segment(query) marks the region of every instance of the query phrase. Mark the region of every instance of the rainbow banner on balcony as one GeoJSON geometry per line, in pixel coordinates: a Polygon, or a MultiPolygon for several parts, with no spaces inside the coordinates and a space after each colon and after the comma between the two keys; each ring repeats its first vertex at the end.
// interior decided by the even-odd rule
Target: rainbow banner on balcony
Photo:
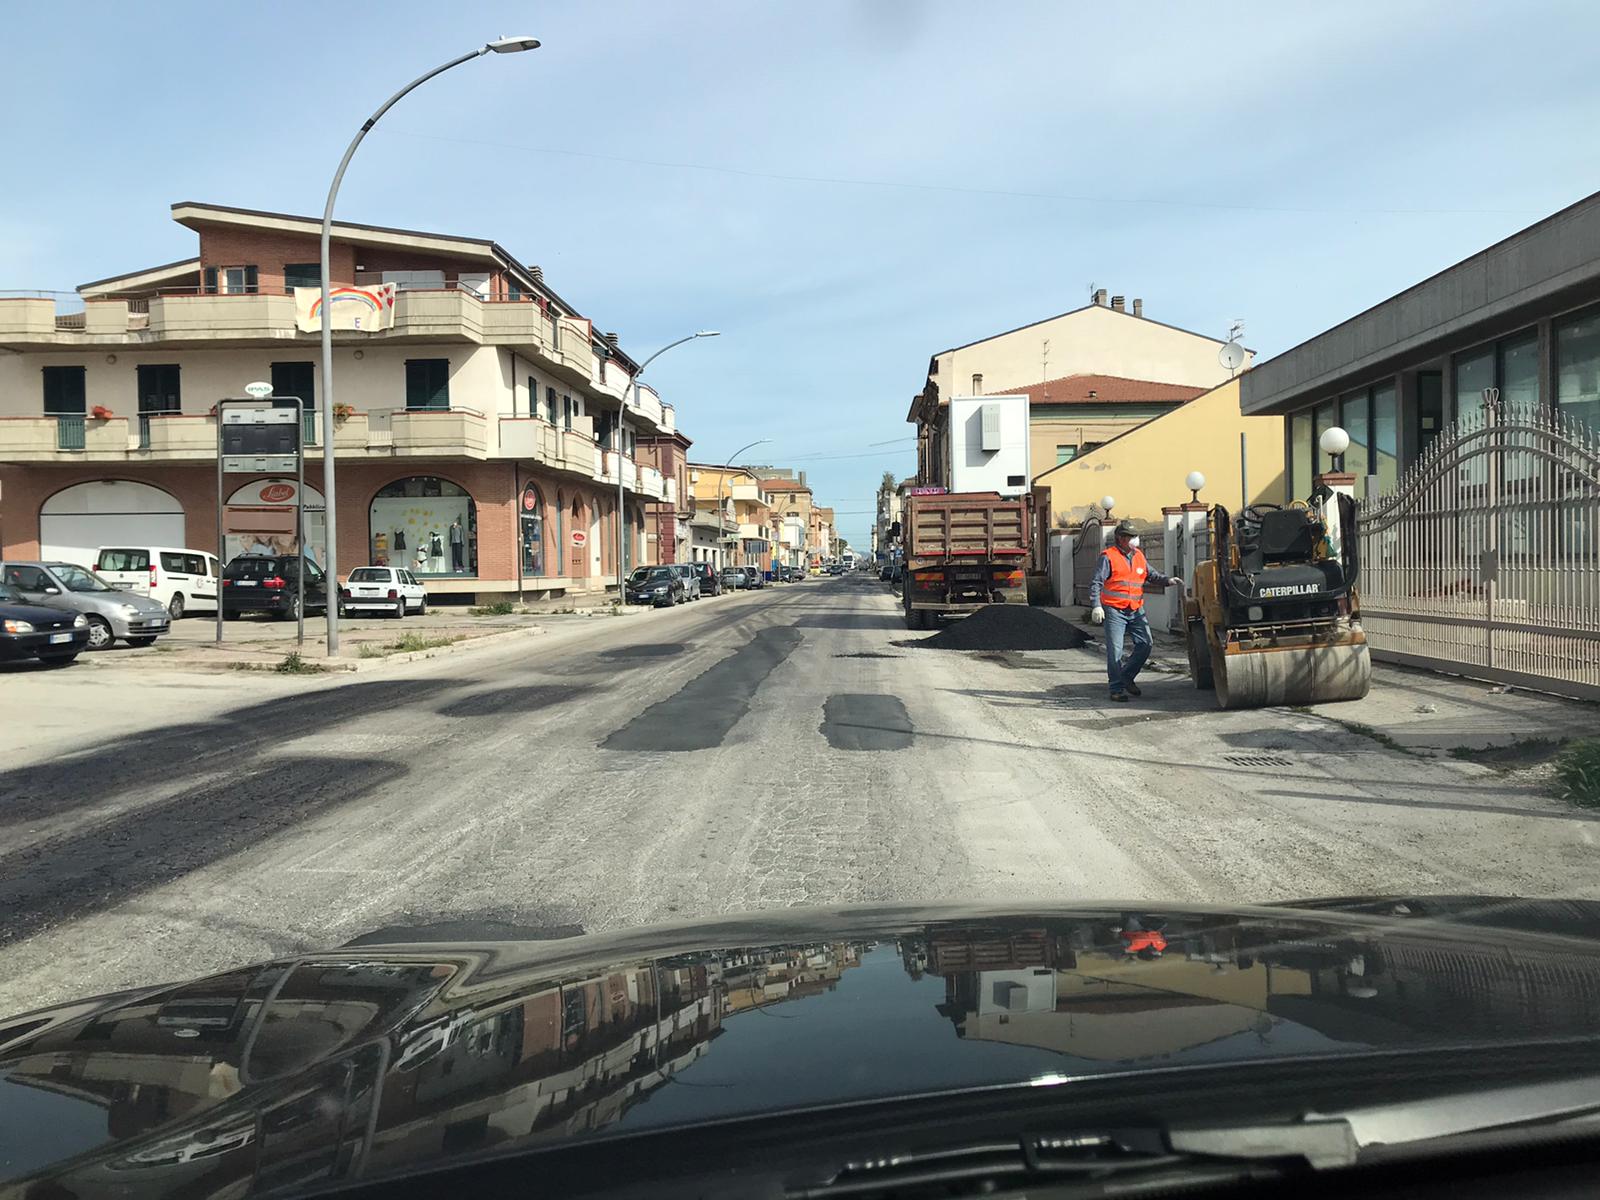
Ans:
{"type": "MultiPolygon", "coordinates": [[[[331,328],[337,330],[371,331],[393,328],[397,284],[385,284],[334,287],[330,292],[331,328]]],[[[296,327],[301,332],[319,332],[321,328],[321,289],[317,287],[298,287],[294,289],[296,308],[296,327]]]]}

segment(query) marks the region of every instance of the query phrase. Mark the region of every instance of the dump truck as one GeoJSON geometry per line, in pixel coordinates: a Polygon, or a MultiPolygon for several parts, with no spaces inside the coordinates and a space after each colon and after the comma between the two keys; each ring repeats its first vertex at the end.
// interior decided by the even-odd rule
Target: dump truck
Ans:
{"type": "Polygon", "coordinates": [[[1220,504],[1208,514],[1209,554],[1193,571],[1193,596],[1185,602],[1189,662],[1196,687],[1214,691],[1219,706],[1226,709],[1320,703],[1363,698],[1371,685],[1370,653],[1362,626],[1357,582],[1360,568],[1356,504],[1350,497],[1320,486],[1307,501],[1284,507],[1264,503],[1244,508],[1236,517],[1220,504]]]}
{"type": "Polygon", "coordinates": [[[992,603],[1028,604],[1030,572],[1035,572],[1036,520],[1034,495],[1009,498],[995,492],[907,494],[902,520],[904,555],[902,595],[908,629],[930,629],[941,615],[963,615],[992,603]]]}

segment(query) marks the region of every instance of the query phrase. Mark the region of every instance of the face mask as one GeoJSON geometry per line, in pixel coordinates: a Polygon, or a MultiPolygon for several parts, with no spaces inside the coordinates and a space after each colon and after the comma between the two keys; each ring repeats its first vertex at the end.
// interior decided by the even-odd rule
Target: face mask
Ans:
{"type": "Polygon", "coordinates": [[[1135,535],[1128,538],[1129,549],[1138,549],[1140,545],[1141,540],[1139,536],[1135,535]]]}

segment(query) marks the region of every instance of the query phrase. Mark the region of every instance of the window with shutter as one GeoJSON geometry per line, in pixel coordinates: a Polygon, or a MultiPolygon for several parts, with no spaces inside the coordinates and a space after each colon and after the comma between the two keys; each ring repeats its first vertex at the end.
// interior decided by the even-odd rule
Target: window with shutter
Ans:
{"type": "Polygon", "coordinates": [[[421,359],[406,361],[406,404],[408,409],[447,409],[449,405],[449,359],[421,359]]]}
{"type": "Polygon", "coordinates": [[[42,368],[44,414],[49,415],[83,415],[86,411],[86,368],[81,366],[52,366],[42,368]]]}

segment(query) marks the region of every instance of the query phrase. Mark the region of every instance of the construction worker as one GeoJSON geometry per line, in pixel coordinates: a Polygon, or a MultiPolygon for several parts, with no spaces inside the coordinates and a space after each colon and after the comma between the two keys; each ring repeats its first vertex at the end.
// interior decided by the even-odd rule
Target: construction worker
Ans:
{"type": "Polygon", "coordinates": [[[1102,552],[1089,590],[1092,623],[1105,624],[1107,664],[1111,701],[1124,702],[1143,693],[1135,681],[1152,649],[1152,637],[1144,609],[1143,593],[1146,582],[1160,588],[1183,584],[1183,580],[1151,569],[1139,545],[1140,540],[1131,521],[1124,520],[1117,525],[1113,544],[1102,552]],[[1127,660],[1122,657],[1125,632],[1133,644],[1127,660]]]}

